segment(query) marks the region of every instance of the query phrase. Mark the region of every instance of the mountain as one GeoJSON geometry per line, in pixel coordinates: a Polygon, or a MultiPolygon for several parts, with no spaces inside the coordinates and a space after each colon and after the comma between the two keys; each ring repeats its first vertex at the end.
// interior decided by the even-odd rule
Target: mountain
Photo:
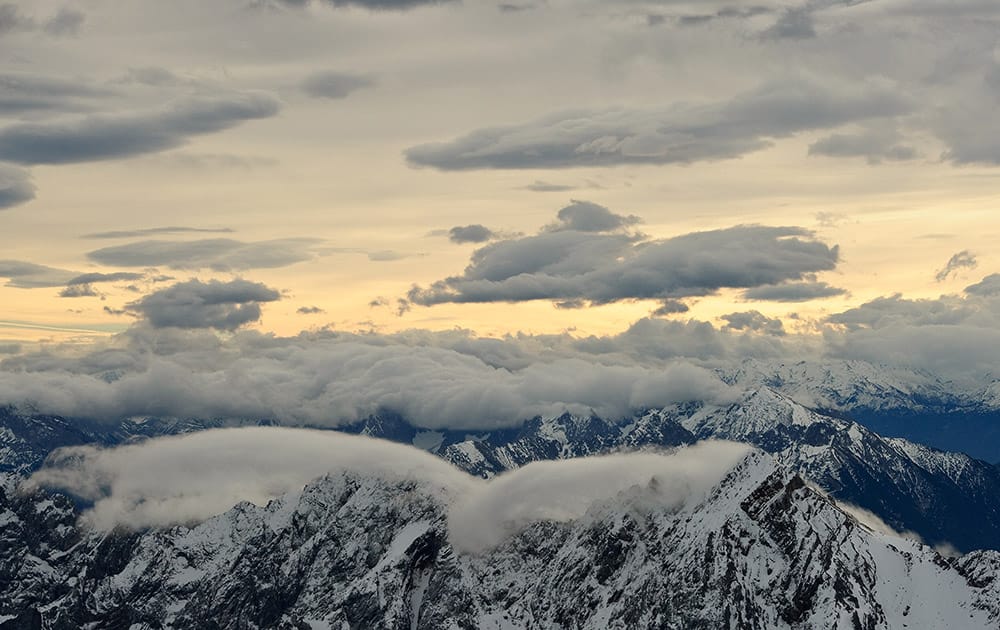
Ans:
{"type": "MultiPolygon", "coordinates": [[[[770,453],[837,499],[872,511],[897,530],[914,532],[929,544],[949,546],[963,552],[979,549],[1000,549],[1000,468],[958,453],[947,453],[898,438],[885,438],[854,421],[810,409],[768,386],[746,392],[737,402],[723,406],[689,403],[643,412],[624,422],[571,414],[527,420],[521,427],[470,434],[462,431],[429,431],[414,426],[397,414],[381,413],[346,427],[344,431],[415,445],[430,451],[473,475],[488,478],[534,461],[569,458],[616,451],[679,446],[710,437],[750,443],[770,453]]],[[[8,426],[20,427],[18,435],[46,435],[38,427],[56,435],[22,455],[0,457],[0,465],[6,461],[42,463],[44,448],[91,441],[107,444],[127,442],[149,436],[192,431],[215,426],[209,422],[130,421],[101,431],[71,431],[74,424],[53,416],[21,416],[8,415],[8,426]]]]}
{"type": "Polygon", "coordinates": [[[603,452],[658,446],[674,446],[709,437],[750,443],[774,455],[780,462],[814,482],[837,499],[872,511],[897,530],[915,532],[931,545],[950,545],[961,551],[1000,548],[1000,468],[959,453],[947,453],[898,438],[884,438],[856,422],[809,409],[781,393],[764,387],[746,392],[737,403],[721,406],[690,403],[649,411],[623,423],[570,415],[529,421],[516,435],[488,433],[438,449],[438,454],[471,474],[488,477],[539,459],[559,459],[603,452]]]}
{"type": "Polygon", "coordinates": [[[593,506],[584,517],[568,522],[540,521],[476,554],[455,546],[448,524],[452,497],[418,481],[347,473],[324,477],[261,508],[245,502],[202,524],[136,532],[91,533],[78,527],[70,500],[42,491],[27,495],[4,491],[0,496],[0,628],[198,628],[676,628],[995,628],[1000,621],[1000,553],[989,551],[950,560],[913,541],[872,531],[770,455],[754,450],[705,496],[671,508],[660,499],[660,485],[655,479],[593,506]]]}
{"type": "Polygon", "coordinates": [[[766,387],[784,394],[806,406],[850,417],[881,435],[899,437],[947,451],[963,452],[988,462],[1000,462],[1000,382],[989,379],[986,385],[967,385],[943,380],[922,371],[855,361],[837,360],[786,362],[748,359],[735,366],[716,370],[723,380],[742,389],[757,389],[766,387]]]}

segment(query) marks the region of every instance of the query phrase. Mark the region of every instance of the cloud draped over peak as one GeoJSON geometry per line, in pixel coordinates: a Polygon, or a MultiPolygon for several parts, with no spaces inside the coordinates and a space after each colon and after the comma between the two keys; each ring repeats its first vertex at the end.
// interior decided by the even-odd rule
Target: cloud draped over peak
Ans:
{"type": "Polygon", "coordinates": [[[407,296],[412,303],[427,306],[443,303],[504,302],[550,300],[568,305],[601,304],[633,299],[674,300],[685,297],[709,295],[723,288],[749,288],[805,279],[816,272],[834,269],[839,259],[838,247],[819,242],[811,231],[796,227],[738,226],[726,229],[693,233],[662,240],[645,240],[639,235],[609,231],[639,221],[636,217],[621,217],[596,204],[577,202],[560,211],[558,223],[535,235],[496,241],[475,251],[463,275],[449,277],[425,287],[414,287],[407,296]]]}
{"type": "Polygon", "coordinates": [[[172,240],[146,240],[98,249],[87,253],[88,258],[103,265],[126,267],[141,267],[164,266],[174,269],[210,269],[218,271],[242,270],[283,267],[315,258],[323,241],[311,238],[290,238],[248,242],[225,238],[186,241],[172,240]]]}
{"type": "Polygon", "coordinates": [[[633,109],[581,110],[557,113],[525,124],[476,130],[451,141],[414,146],[405,152],[409,164],[445,170],[491,169],[543,169],[636,164],[680,164],[734,158],[771,146],[772,140],[812,130],[831,129],[847,123],[894,117],[910,110],[910,101],[890,85],[872,82],[849,85],[797,78],[766,84],[725,101],[701,105],[677,104],[659,109],[633,109]]]}
{"type": "Polygon", "coordinates": [[[207,328],[229,331],[259,320],[261,316],[261,303],[279,300],[281,296],[279,292],[262,284],[240,279],[224,282],[213,280],[204,283],[197,279],[178,283],[145,296],[139,300],[128,304],[128,309],[140,315],[154,327],[207,328]]]}
{"type": "Polygon", "coordinates": [[[244,500],[261,506],[289,492],[293,496],[317,476],[346,474],[389,481],[411,480],[436,496],[447,510],[451,542],[464,553],[485,551],[534,522],[543,520],[565,522],[582,517],[592,505],[612,500],[629,489],[642,490],[649,505],[673,510],[701,499],[753,449],[747,445],[729,442],[707,441],[671,452],[622,454],[531,464],[488,481],[470,476],[437,457],[416,448],[372,438],[316,430],[258,427],[208,431],[155,439],[107,450],[89,446],[60,449],[28,483],[64,489],[94,503],[83,518],[96,529],[160,527],[197,522],[222,513],[244,500]]]}
{"type": "Polygon", "coordinates": [[[176,102],[158,111],[131,114],[90,116],[67,122],[19,123],[0,128],[0,160],[27,165],[77,163],[122,158],[162,151],[180,146],[190,137],[221,131],[249,120],[270,117],[279,112],[280,104],[273,96],[257,92],[246,92],[188,99],[176,102]]]}

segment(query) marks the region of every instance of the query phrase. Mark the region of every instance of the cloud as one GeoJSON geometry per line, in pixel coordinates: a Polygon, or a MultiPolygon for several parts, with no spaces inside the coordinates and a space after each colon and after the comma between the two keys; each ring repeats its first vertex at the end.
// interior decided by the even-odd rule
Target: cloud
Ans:
{"type": "Polygon", "coordinates": [[[466,243],[480,243],[488,241],[497,236],[495,232],[488,228],[480,224],[474,224],[470,225],[453,227],[448,230],[448,237],[452,242],[461,244],[466,243]]]}
{"type": "Polygon", "coordinates": [[[761,34],[762,39],[782,40],[793,39],[810,39],[816,37],[816,33],[813,22],[812,11],[807,7],[801,7],[784,10],[778,20],[761,34]]]}
{"type": "Polygon", "coordinates": [[[76,35],[86,19],[86,15],[82,12],[68,7],[64,7],[57,12],[54,16],[44,22],[43,29],[47,34],[55,36],[65,36],[76,35]]]}
{"type": "Polygon", "coordinates": [[[157,66],[145,66],[141,67],[129,67],[125,75],[118,80],[123,83],[129,83],[152,86],[173,85],[181,82],[183,80],[168,69],[157,66]]]}
{"type": "Polygon", "coordinates": [[[878,364],[897,365],[929,372],[943,379],[954,381],[957,387],[981,387],[1000,374],[1000,301],[992,290],[992,275],[969,287],[965,296],[945,295],[935,299],[908,299],[899,294],[878,298],[851,309],[829,316],[827,322],[834,325],[823,335],[827,355],[836,358],[858,359],[878,364]]]}
{"type": "Polygon", "coordinates": [[[686,304],[678,300],[667,299],[662,301],[660,306],[652,312],[652,316],[665,316],[687,312],[691,309],[686,304]]]}
{"type": "Polygon", "coordinates": [[[574,190],[576,186],[552,183],[540,180],[535,180],[533,183],[523,186],[522,189],[534,192],[566,192],[574,190]]]}
{"type": "Polygon", "coordinates": [[[773,285],[765,285],[749,289],[743,292],[743,298],[750,300],[789,302],[802,302],[847,294],[845,289],[832,286],[825,282],[808,281],[806,282],[789,282],[773,285]]]}
{"type": "Polygon", "coordinates": [[[9,33],[21,31],[32,30],[35,28],[35,22],[31,17],[21,13],[19,8],[15,4],[9,3],[0,4],[0,36],[9,33]]]}
{"type": "Polygon", "coordinates": [[[300,490],[306,483],[325,474],[350,473],[391,478],[414,478],[450,493],[460,492],[482,483],[435,456],[415,448],[380,440],[326,431],[264,427],[202,431],[182,436],[153,439],[109,450],[88,446],[56,450],[44,468],[32,475],[30,483],[60,488],[94,503],[84,516],[87,524],[104,531],[119,525],[136,528],[196,522],[221,513],[243,500],[263,505],[285,493],[300,490]]]}
{"type": "Polygon", "coordinates": [[[1000,274],[994,273],[985,277],[979,282],[969,286],[963,290],[968,294],[978,296],[1000,296],[1000,274]]]}
{"type": "Polygon", "coordinates": [[[79,274],[71,271],[55,268],[19,260],[0,260],[0,278],[8,278],[6,286],[18,288],[41,288],[63,286],[79,274]]]}
{"type": "Polygon", "coordinates": [[[35,198],[35,187],[28,172],[22,169],[0,164],[0,210],[10,208],[28,202],[35,198]]]}
{"type": "Polygon", "coordinates": [[[549,227],[550,231],[571,230],[586,232],[609,232],[640,223],[642,219],[634,215],[623,216],[613,213],[606,207],[587,201],[572,200],[570,205],[565,207],[558,211],[557,216],[558,222],[549,227]]]}
{"type": "Polygon", "coordinates": [[[890,128],[874,128],[861,133],[853,134],[836,133],[821,139],[809,145],[808,155],[819,155],[831,157],[864,157],[869,164],[877,164],[883,161],[903,161],[916,159],[919,155],[915,148],[901,143],[901,138],[897,132],[890,128]]]}
{"type": "Polygon", "coordinates": [[[203,521],[247,500],[262,506],[286,493],[297,492],[318,476],[347,474],[391,480],[407,479],[417,481],[440,499],[447,509],[450,540],[459,550],[473,553],[487,550],[536,521],[570,521],[582,517],[592,506],[615,499],[625,492],[640,490],[648,503],[674,510],[703,499],[729,471],[753,450],[747,445],[728,442],[703,442],[667,453],[638,453],[534,463],[488,481],[470,476],[424,450],[385,441],[333,432],[258,427],[208,431],[155,439],[111,449],[84,446],[57,450],[28,483],[66,490],[94,504],[83,516],[88,525],[104,532],[118,526],[145,528],[203,521]]]}
{"type": "Polygon", "coordinates": [[[725,329],[734,330],[749,330],[756,331],[771,335],[782,336],[786,334],[781,320],[767,317],[758,311],[752,310],[750,311],[738,312],[722,315],[720,318],[727,322],[725,329]]]}
{"type": "MultiPolygon", "coordinates": [[[[613,420],[630,418],[636,411],[694,400],[730,402],[735,394],[710,371],[667,357],[648,366],[600,352],[622,352],[631,342],[654,354],[678,342],[691,346],[704,345],[703,334],[659,335],[608,341],[613,347],[574,348],[570,339],[525,341],[479,340],[458,333],[434,334],[418,331],[396,336],[317,331],[284,338],[241,330],[224,339],[205,329],[157,328],[144,321],[82,356],[76,346],[63,352],[45,349],[0,362],[0,400],[16,403],[28,401],[43,412],[110,422],[129,417],[267,419],[288,425],[341,426],[386,410],[400,414],[418,427],[480,430],[518,426],[535,415],[556,416],[569,412],[585,416],[594,414],[613,420]],[[564,346],[559,350],[542,348],[552,344],[564,346]]],[[[182,287],[152,301],[146,315],[158,318],[158,325],[214,325],[221,327],[236,323],[198,301],[212,288],[183,282],[182,287]]]]}
{"type": "Polygon", "coordinates": [[[558,113],[521,125],[477,130],[450,142],[419,145],[404,152],[410,164],[443,170],[563,168],[633,164],[687,164],[702,161],[734,158],[771,146],[773,140],[806,131],[838,127],[846,123],[895,117],[910,110],[910,104],[897,87],[873,82],[845,86],[829,81],[793,79],[766,84],[722,102],[701,105],[677,104],[660,109],[640,110],[631,109],[585,110],[558,113]]]}
{"type": "Polygon", "coordinates": [[[144,317],[153,327],[208,328],[231,331],[252,322],[259,321],[261,316],[261,303],[279,300],[281,296],[279,292],[262,284],[239,279],[226,282],[212,280],[206,283],[195,279],[185,282],[181,282],[155,292],[127,305],[128,309],[144,317]]]}
{"type": "Polygon", "coordinates": [[[638,235],[599,232],[636,221],[634,217],[622,218],[597,205],[578,202],[560,211],[560,221],[537,235],[497,241],[476,250],[462,275],[445,278],[426,287],[415,286],[406,296],[412,303],[427,306],[443,303],[471,303],[549,300],[571,304],[582,301],[598,304],[637,299],[667,300],[712,294],[722,288],[749,288],[805,278],[816,272],[835,268],[839,250],[815,239],[812,232],[796,227],[739,226],[726,229],[693,233],[662,240],[644,240],[638,235]]]}
{"type": "Polygon", "coordinates": [[[312,314],[320,314],[325,313],[325,310],[319,307],[313,306],[304,306],[298,308],[296,312],[299,314],[309,315],[312,314]]]}
{"type": "Polygon", "coordinates": [[[945,281],[952,275],[963,269],[973,269],[977,267],[978,263],[976,255],[968,250],[963,250],[952,255],[944,267],[935,274],[935,280],[940,283],[945,281]]]}
{"type": "Polygon", "coordinates": [[[59,292],[58,296],[62,298],[98,297],[103,297],[102,294],[95,290],[92,285],[76,283],[66,287],[59,292]]]}
{"type": "Polygon", "coordinates": [[[146,240],[108,247],[89,252],[87,258],[107,266],[133,267],[165,266],[174,269],[210,269],[218,271],[240,270],[282,267],[313,259],[320,254],[321,240],[309,238],[294,238],[247,242],[224,238],[188,241],[146,240]]]}
{"type": "Polygon", "coordinates": [[[93,82],[78,79],[70,80],[63,78],[10,72],[0,74],[0,114],[11,115],[75,112],[93,109],[93,100],[113,95],[114,91],[95,86],[93,82]]]}
{"type": "Polygon", "coordinates": [[[133,230],[98,232],[84,235],[80,238],[91,239],[107,239],[132,238],[152,235],[173,234],[200,233],[231,233],[235,231],[230,228],[202,228],[183,226],[165,226],[133,230]]]}
{"type": "Polygon", "coordinates": [[[194,98],[177,102],[159,111],[137,114],[90,116],[70,122],[38,123],[20,123],[0,128],[0,160],[29,165],[44,164],[65,164],[123,158],[170,149],[181,145],[190,137],[221,131],[245,121],[273,116],[279,111],[279,102],[272,97],[261,93],[237,93],[212,97],[194,98]]]}
{"type": "Polygon", "coordinates": [[[583,517],[592,506],[610,501],[631,490],[645,491],[642,497],[661,508],[674,511],[703,500],[728,472],[753,450],[750,446],[729,442],[701,442],[669,454],[639,453],[534,462],[482,484],[463,495],[449,513],[449,532],[452,543],[459,550],[474,553],[487,551],[536,521],[570,521],[583,517]]]}
{"type": "Polygon", "coordinates": [[[377,11],[403,11],[425,6],[430,6],[448,3],[457,1],[455,0],[321,0],[335,7],[354,7],[367,9],[377,11]]]}
{"type": "Polygon", "coordinates": [[[312,74],[303,80],[300,87],[304,93],[315,98],[334,99],[343,99],[359,89],[373,86],[376,82],[370,76],[329,71],[312,74]]]}
{"type": "MultiPolygon", "coordinates": [[[[456,2],[458,0],[315,0],[315,4],[324,5],[340,8],[344,7],[365,9],[373,11],[405,11],[427,6],[456,2]]],[[[313,0],[270,0],[286,7],[298,9],[313,4],[313,0]]],[[[266,4],[268,0],[258,0],[258,6],[266,4]]]]}
{"type": "Polygon", "coordinates": [[[146,276],[142,273],[128,272],[120,272],[106,273],[92,272],[79,275],[69,280],[66,285],[72,285],[89,284],[105,282],[133,281],[142,279],[146,276]]]}

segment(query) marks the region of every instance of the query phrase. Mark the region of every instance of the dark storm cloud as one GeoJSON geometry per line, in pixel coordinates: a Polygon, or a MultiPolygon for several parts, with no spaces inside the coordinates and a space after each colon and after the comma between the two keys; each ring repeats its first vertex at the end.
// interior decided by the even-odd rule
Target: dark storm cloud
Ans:
{"type": "Polygon", "coordinates": [[[935,280],[938,282],[944,282],[952,275],[963,269],[973,269],[978,265],[977,256],[968,250],[963,250],[952,255],[944,267],[935,274],[935,280]]]}
{"type": "Polygon", "coordinates": [[[1000,296],[1000,274],[994,273],[985,277],[979,282],[964,288],[967,294],[978,296],[1000,296]]]}
{"type": "Polygon", "coordinates": [[[71,122],[14,124],[0,129],[0,159],[22,164],[63,164],[122,158],[174,148],[184,143],[189,137],[221,131],[245,121],[273,116],[279,111],[279,103],[273,97],[258,93],[243,93],[209,98],[199,98],[182,101],[157,112],[112,116],[91,116],[71,122]]]}
{"type": "Polygon", "coordinates": [[[169,234],[198,233],[231,233],[235,231],[230,228],[202,228],[182,226],[165,226],[159,227],[120,231],[111,231],[86,234],[81,237],[87,239],[106,239],[133,238],[145,236],[169,234]]]}
{"type": "MultiPolygon", "coordinates": [[[[440,303],[505,302],[548,300],[572,305],[580,301],[598,304],[635,299],[671,299],[712,294],[722,288],[748,288],[804,279],[816,272],[835,268],[839,250],[815,239],[811,231],[796,227],[739,226],[726,229],[694,233],[663,240],[643,240],[643,236],[619,232],[580,231],[569,227],[579,216],[571,214],[563,221],[565,229],[547,229],[536,235],[498,241],[476,250],[463,274],[443,279],[425,288],[416,286],[407,294],[410,302],[427,306],[440,303]]],[[[582,227],[597,227],[586,220],[582,227]]]]}
{"type": "Polygon", "coordinates": [[[373,86],[375,82],[373,78],[365,75],[329,71],[313,74],[303,80],[300,86],[303,92],[315,98],[336,99],[341,99],[360,89],[373,86]]]}
{"type": "Polygon", "coordinates": [[[283,267],[315,258],[319,253],[318,248],[322,242],[318,239],[296,238],[249,242],[221,238],[189,241],[148,240],[103,248],[88,253],[87,257],[96,262],[110,266],[129,267],[164,266],[175,269],[209,269],[221,271],[283,267]]]}
{"type": "Polygon", "coordinates": [[[205,283],[196,279],[173,285],[155,292],[127,305],[128,309],[144,318],[154,328],[172,327],[179,328],[211,328],[230,331],[261,319],[261,303],[279,300],[281,296],[279,292],[262,284],[240,279],[224,282],[213,280],[205,283]]]}
{"type": "Polygon", "coordinates": [[[48,35],[61,36],[76,35],[86,19],[86,15],[82,12],[68,7],[64,7],[57,12],[54,16],[44,22],[43,29],[48,35]]]}
{"type": "Polygon", "coordinates": [[[43,112],[60,112],[87,111],[93,108],[92,100],[114,95],[112,91],[94,86],[92,82],[55,77],[42,76],[19,73],[2,73],[0,77],[0,114],[8,115],[35,114],[43,112]]]}
{"type": "Polygon", "coordinates": [[[410,164],[446,170],[549,168],[563,168],[633,164],[682,164],[738,157],[771,146],[772,140],[805,131],[832,128],[851,122],[894,117],[910,110],[909,101],[893,86],[871,82],[848,86],[796,79],[767,84],[726,101],[702,105],[678,104],[662,109],[640,110],[631,109],[587,110],[557,113],[525,124],[477,130],[452,141],[415,146],[404,152],[410,164]]]}
{"type": "Polygon", "coordinates": [[[480,224],[473,224],[464,226],[456,226],[449,229],[448,234],[449,240],[455,243],[482,243],[488,241],[496,236],[494,231],[480,224]]]}
{"type": "Polygon", "coordinates": [[[0,164],[0,211],[27,202],[35,198],[35,187],[28,172],[19,168],[0,164]]]}
{"type": "Polygon", "coordinates": [[[832,286],[825,282],[806,281],[808,282],[791,282],[774,285],[765,285],[749,289],[742,294],[745,299],[765,301],[790,302],[802,302],[847,294],[846,290],[832,286]]]}
{"type": "Polygon", "coordinates": [[[863,157],[871,164],[875,164],[885,161],[903,161],[916,159],[919,155],[915,148],[902,143],[900,136],[894,131],[869,130],[863,133],[853,134],[832,134],[809,145],[809,155],[821,155],[831,157],[863,157]]]}
{"type": "Polygon", "coordinates": [[[755,310],[743,312],[738,312],[722,315],[721,319],[727,322],[723,330],[730,330],[741,331],[748,330],[776,336],[783,336],[786,334],[781,319],[770,318],[755,310]]]}
{"type": "Polygon", "coordinates": [[[558,211],[557,216],[558,222],[549,227],[550,231],[571,230],[586,232],[609,232],[640,223],[641,219],[634,215],[621,215],[613,213],[606,207],[587,201],[572,200],[571,204],[558,211]]]}
{"type": "Polygon", "coordinates": [[[0,277],[8,280],[5,286],[20,288],[40,288],[65,286],[69,281],[79,274],[70,271],[18,260],[0,260],[0,277]]]}

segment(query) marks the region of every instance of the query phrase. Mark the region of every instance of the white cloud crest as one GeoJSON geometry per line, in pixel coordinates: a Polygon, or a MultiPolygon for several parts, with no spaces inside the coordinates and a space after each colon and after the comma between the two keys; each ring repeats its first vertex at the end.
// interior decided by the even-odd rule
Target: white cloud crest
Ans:
{"type": "Polygon", "coordinates": [[[55,452],[45,466],[31,477],[27,484],[61,488],[94,503],[84,515],[85,522],[96,529],[157,527],[199,521],[224,512],[243,500],[262,505],[286,493],[300,490],[306,483],[325,474],[349,473],[393,479],[416,479],[440,497],[448,509],[448,525],[453,544],[465,552],[486,551],[534,521],[571,521],[584,515],[594,504],[606,501],[635,486],[646,487],[656,478],[652,500],[670,510],[700,499],[753,448],[743,443],[705,441],[668,454],[647,452],[533,463],[488,481],[471,476],[421,449],[382,440],[327,431],[265,427],[214,430],[161,438],[110,449],[87,446],[66,448],[55,452]]]}

